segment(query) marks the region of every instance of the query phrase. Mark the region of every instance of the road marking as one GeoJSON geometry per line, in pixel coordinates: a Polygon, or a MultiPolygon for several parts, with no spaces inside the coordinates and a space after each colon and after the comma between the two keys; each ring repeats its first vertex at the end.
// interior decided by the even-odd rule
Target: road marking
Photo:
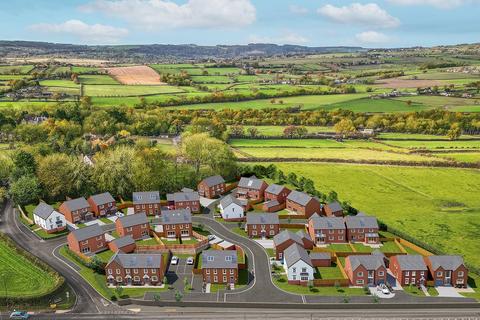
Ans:
{"type": "Polygon", "coordinates": [[[306,303],[306,300],[304,295],[301,295],[303,303],[306,303]]]}

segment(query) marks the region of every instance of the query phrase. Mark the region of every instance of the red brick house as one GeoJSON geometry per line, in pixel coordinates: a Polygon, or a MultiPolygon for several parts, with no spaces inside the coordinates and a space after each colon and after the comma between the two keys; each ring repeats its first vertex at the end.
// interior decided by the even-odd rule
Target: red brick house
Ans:
{"type": "Polygon", "coordinates": [[[127,215],[119,218],[115,222],[116,230],[119,235],[123,237],[126,236],[131,236],[135,240],[146,238],[150,236],[150,226],[147,217],[145,213],[140,213],[138,214],[127,215]]]}
{"type": "Polygon", "coordinates": [[[202,252],[202,265],[201,265],[203,280],[204,283],[219,284],[236,284],[238,281],[238,275],[237,250],[206,250],[202,252]]]}
{"type": "Polygon", "coordinates": [[[428,256],[424,258],[426,264],[429,272],[430,277],[434,282],[435,286],[446,286],[465,287],[467,284],[468,274],[468,270],[464,263],[463,258],[457,255],[436,255],[432,256],[428,256]]]}
{"type": "Polygon", "coordinates": [[[343,209],[339,202],[337,201],[335,201],[324,205],[322,209],[323,209],[323,211],[324,215],[329,216],[343,217],[344,214],[343,209]]]}
{"type": "Polygon", "coordinates": [[[190,211],[186,209],[181,209],[177,210],[167,210],[163,212],[161,217],[157,220],[159,221],[156,230],[160,235],[169,238],[187,238],[192,236],[192,217],[190,211]]]}
{"type": "Polygon", "coordinates": [[[383,258],[377,255],[352,255],[345,258],[345,271],[351,284],[355,286],[375,286],[379,284],[387,282],[387,270],[383,258]]]}
{"type": "Polygon", "coordinates": [[[108,286],[148,285],[154,286],[162,284],[166,267],[162,254],[126,254],[117,252],[106,265],[105,270],[108,286]]]}
{"type": "Polygon", "coordinates": [[[293,213],[293,214],[304,215],[308,218],[315,213],[321,213],[320,203],[317,198],[312,197],[305,193],[294,190],[289,193],[286,199],[286,209],[293,213]]]}
{"type": "Polygon", "coordinates": [[[66,220],[73,224],[77,223],[81,221],[87,221],[93,219],[93,214],[90,210],[90,205],[88,201],[83,197],[73,199],[66,201],[61,204],[59,208],[59,212],[63,214],[66,220]]]}
{"type": "Polygon", "coordinates": [[[337,217],[322,217],[317,214],[313,214],[308,221],[308,231],[310,236],[314,241],[314,243],[318,245],[334,243],[343,243],[347,242],[347,236],[346,227],[343,218],[337,217]]]}
{"type": "Polygon", "coordinates": [[[279,233],[280,225],[278,214],[272,213],[257,213],[253,212],[247,214],[246,224],[246,228],[248,236],[252,238],[253,237],[269,238],[273,237],[279,233]]]}
{"type": "Polygon", "coordinates": [[[103,216],[117,212],[116,202],[109,192],[104,193],[91,196],[87,200],[90,205],[90,210],[94,213],[95,217],[103,216]]]}
{"type": "Polygon", "coordinates": [[[329,252],[312,252],[308,255],[310,255],[311,261],[313,267],[330,267],[331,265],[331,253],[329,252]]]}
{"type": "Polygon", "coordinates": [[[239,182],[236,191],[236,197],[239,198],[254,200],[259,200],[263,199],[265,190],[268,186],[268,184],[262,180],[258,179],[254,176],[249,177],[251,178],[242,177],[239,182]]]}
{"type": "Polygon", "coordinates": [[[200,198],[199,193],[189,189],[184,189],[184,191],[171,194],[167,194],[168,207],[173,210],[187,209],[191,211],[192,213],[196,213],[200,212],[200,198]]]}
{"type": "Polygon", "coordinates": [[[121,237],[108,242],[108,248],[113,252],[121,251],[123,253],[129,253],[134,252],[136,248],[136,244],[134,239],[130,236],[124,236],[126,237],[121,237]]]}
{"type": "Polygon", "coordinates": [[[271,201],[275,200],[279,202],[280,203],[284,203],[291,190],[287,188],[284,186],[275,184],[271,184],[265,189],[264,196],[264,201],[271,201]]]}
{"type": "Polygon", "coordinates": [[[134,213],[136,214],[140,213],[144,213],[148,215],[161,215],[161,209],[160,196],[159,191],[149,191],[147,192],[133,192],[132,198],[133,202],[134,213]]]}
{"type": "Polygon", "coordinates": [[[348,241],[353,242],[363,242],[367,244],[376,244],[380,243],[378,231],[379,231],[379,228],[377,220],[375,217],[365,215],[360,213],[356,216],[349,216],[345,217],[345,223],[347,231],[347,237],[348,241]]]}
{"type": "Polygon", "coordinates": [[[428,275],[427,267],[422,256],[418,255],[399,255],[390,257],[390,264],[389,268],[395,277],[402,286],[407,285],[414,285],[418,286],[423,285],[426,283],[428,275]]]}
{"type": "Polygon", "coordinates": [[[93,225],[78,229],[74,230],[68,234],[67,239],[68,245],[71,250],[78,253],[89,254],[96,253],[107,249],[107,243],[105,238],[104,231],[98,224],[93,224],[93,225]]]}
{"type": "Polygon", "coordinates": [[[283,254],[286,248],[290,247],[291,245],[296,243],[306,249],[313,249],[313,242],[307,234],[302,230],[296,231],[298,232],[293,232],[287,229],[282,231],[273,237],[273,242],[276,256],[276,260],[281,261],[283,260],[283,254]]]}
{"type": "Polygon", "coordinates": [[[222,195],[226,190],[226,186],[224,178],[219,175],[215,175],[217,176],[212,176],[204,179],[197,185],[199,195],[210,199],[216,198],[218,196],[222,195]]]}

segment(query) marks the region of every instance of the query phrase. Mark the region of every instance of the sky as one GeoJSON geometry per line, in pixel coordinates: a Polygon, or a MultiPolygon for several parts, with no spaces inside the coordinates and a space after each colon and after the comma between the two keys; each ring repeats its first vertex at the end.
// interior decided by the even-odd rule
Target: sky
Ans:
{"type": "Polygon", "coordinates": [[[480,0],[397,0],[369,1],[278,0],[15,0],[3,5],[0,11],[0,40],[22,40],[82,44],[193,44],[204,45],[260,43],[293,44],[311,46],[331,46],[396,47],[427,46],[480,42],[480,0]]]}

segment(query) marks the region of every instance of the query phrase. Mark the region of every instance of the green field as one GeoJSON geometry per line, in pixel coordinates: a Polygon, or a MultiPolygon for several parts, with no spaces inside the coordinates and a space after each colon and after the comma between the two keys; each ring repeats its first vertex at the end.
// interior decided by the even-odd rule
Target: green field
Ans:
{"type": "Polygon", "coordinates": [[[178,93],[183,92],[183,90],[177,87],[160,85],[158,86],[153,86],[137,85],[133,86],[127,85],[84,85],[84,91],[85,95],[97,97],[122,96],[132,96],[153,95],[157,94],[178,93]]]}
{"type": "Polygon", "coordinates": [[[391,99],[379,99],[361,98],[363,99],[358,99],[334,104],[330,105],[328,109],[343,109],[350,110],[356,112],[411,112],[423,110],[430,108],[428,107],[430,106],[419,103],[413,103],[409,105],[404,101],[395,100],[391,99]]]}
{"type": "Polygon", "coordinates": [[[0,65],[0,74],[4,75],[7,74],[27,74],[35,67],[32,65],[0,65]]]}
{"type": "Polygon", "coordinates": [[[75,88],[79,88],[80,86],[72,81],[68,80],[43,80],[38,83],[42,86],[49,87],[56,87],[75,88]]]}
{"type": "MultiPolygon", "coordinates": [[[[389,140],[387,139],[399,139],[406,140],[415,139],[432,140],[436,140],[440,139],[445,140],[449,140],[447,136],[432,135],[424,134],[399,133],[378,133],[377,138],[389,140]]],[[[477,138],[480,136],[463,135],[458,139],[475,138],[473,137],[477,138]]]]}
{"type": "Polygon", "coordinates": [[[96,85],[94,84],[101,85],[111,85],[120,84],[117,81],[108,75],[79,75],[78,78],[79,82],[86,85],[96,85]]]}
{"type": "Polygon", "coordinates": [[[397,147],[413,149],[425,149],[429,150],[440,149],[476,149],[480,148],[480,141],[448,141],[450,140],[444,141],[421,141],[407,140],[403,141],[383,140],[382,142],[389,145],[397,147]]]}
{"type": "Polygon", "coordinates": [[[76,66],[72,66],[71,70],[73,73],[82,74],[87,74],[95,72],[98,72],[100,69],[96,67],[92,67],[76,66]]]}
{"type": "Polygon", "coordinates": [[[443,158],[448,159],[452,159],[456,161],[462,162],[475,163],[479,163],[480,161],[480,152],[470,152],[452,153],[448,152],[450,153],[434,153],[434,155],[443,158]]]}
{"type": "Polygon", "coordinates": [[[342,143],[335,140],[327,139],[264,139],[230,139],[229,144],[235,147],[285,147],[306,148],[310,147],[335,148],[344,148],[344,145],[342,143]]]}

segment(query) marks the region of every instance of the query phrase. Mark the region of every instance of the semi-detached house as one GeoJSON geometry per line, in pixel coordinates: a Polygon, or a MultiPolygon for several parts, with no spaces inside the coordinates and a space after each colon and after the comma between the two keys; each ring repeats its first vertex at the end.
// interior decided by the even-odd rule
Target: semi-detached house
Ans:
{"type": "Polygon", "coordinates": [[[144,213],[148,215],[161,215],[161,208],[160,195],[159,191],[148,191],[146,192],[133,192],[132,196],[134,213],[134,214],[144,213]]]}
{"type": "Polygon", "coordinates": [[[201,253],[202,265],[201,265],[203,280],[204,283],[217,284],[236,284],[238,281],[238,271],[237,250],[206,250],[201,253]]]}
{"type": "Polygon", "coordinates": [[[83,221],[87,221],[92,220],[94,215],[91,211],[90,205],[84,197],[79,197],[81,198],[72,199],[64,202],[60,205],[59,210],[65,217],[66,220],[74,224],[83,221]]]}
{"type": "Polygon", "coordinates": [[[149,222],[145,213],[139,213],[137,214],[133,214],[120,217],[115,221],[116,230],[119,235],[123,237],[126,236],[131,236],[135,240],[143,239],[144,238],[149,237],[150,233],[150,226],[149,222]]]}

